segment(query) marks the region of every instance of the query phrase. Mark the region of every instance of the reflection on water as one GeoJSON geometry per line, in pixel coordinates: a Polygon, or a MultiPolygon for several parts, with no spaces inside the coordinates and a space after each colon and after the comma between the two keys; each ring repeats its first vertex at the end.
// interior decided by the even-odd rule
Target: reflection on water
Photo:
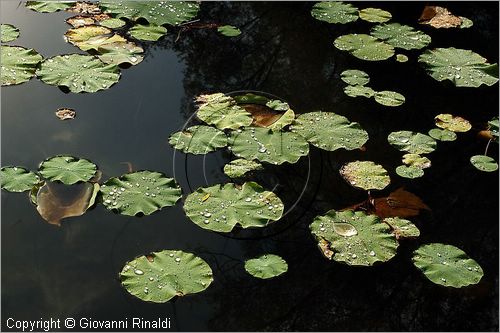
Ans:
{"type": "MultiPolygon", "coordinates": [[[[99,206],[82,216],[69,219],[58,229],[43,222],[24,195],[2,192],[2,318],[33,319],[44,317],[91,317],[95,319],[156,318],[172,317],[172,329],[179,330],[498,330],[498,190],[498,173],[477,173],[467,160],[485,148],[472,131],[459,136],[456,142],[441,143],[430,157],[432,164],[422,179],[408,180],[398,177],[393,170],[401,163],[401,154],[386,143],[387,134],[396,130],[429,131],[435,115],[442,113],[461,115],[478,128],[498,112],[497,88],[460,89],[432,80],[415,62],[419,51],[406,52],[411,61],[403,64],[393,62],[371,63],[358,60],[333,48],[333,40],[342,33],[367,31],[371,24],[329,25],[313,20],[308,12],[313,3],[203,2],[200,22],[238,25],[243,33],[235,38],[224,37],[209,29],[193,29],[171,34],[157,44],[145,47],[147,55],[141,64],[122,71],[121,81],[111,89],[93,94],[68,94],[35,80],[19,86],[2,89],[2,164],[23,165],[35,171],[38,162],[57,154],[72,154],[93,160],[103,172],[103,180],[127,172],[126,161],[136,170],[151,169],[175,177],[186,195],[200,186],[228,182],[221,169],[231,157],[225,150],[198,157],[175,152],[168,144],[169,134],[181,129],[194,110],[193,98],[198,94],[249,89],[269,92],[286,100],[296,113],[320,110],[335,112],[361,124],[371,135],[365,150],[324,152],[311,147],[311,154],[293,165],[269,166],[253,178],[267,189],[275,188],[289,211],[284,219],[263,230],[242,230],[226,235],[205,231],[187,220],[180,204],[147,217],[135,218],[114,214],[99,206]],[[383,197],[402,186],[422,198],[432,210],[412,219],[421,229],[420,239],[403,243],[393,261],[371,268],[352,268],[325,260],[307,229],[314,216],[366,200],[366,193],[351,188],[337,173],[342,164],[358,159],[375,161],[389,170],[393,183],[384,191],[373,195],[383,197]],[[134,257],[161,249],[180,249],[200,255],[214,270],[214,283],[204,292],[164,304],[147,304],[128,295],[120,286],[117,275],[124,263],[134,257]],[[459,246],[482,266],[486,275],[479,285],[451,291],[431,284],[411,265],[411,252],[422,242],[441,242],[459,246]],[[400,108],[385,108],[370,100],[348,98],[342,91],[341,71],[353,67],[369,72],[375,90],[394,90],[404,94],[407,102],[400,108]],[[242,261],[266,252],[276,253],[289,262],[289,272],[269,281],[257,281],[244,272],[242,261]],[[62,123],[53,113],[62,106],[79,110],[77,119],[62,123]]],[[[498,61],[498,3],[446,4],[452,13],[473,19],[474,27],[464,30],[426,30],[433,38],[432,46],[470,48],[494,62],[498,61]]],[[[63,41],[68,13],[42,14],[29,11],[15,2],[1,2],[1,21],[19,26],[22,35],[16,44],[34,48],[45,56],[82,52],[63,41]]],[[[423,4],[377,3],[377,7],[391,11],[395,21],[415,26],[423,4]]],[[[360,8],[374,4],[358,3],[360,8]]],[[[498,161],[498,150],[491,153],[498,161]]]]}

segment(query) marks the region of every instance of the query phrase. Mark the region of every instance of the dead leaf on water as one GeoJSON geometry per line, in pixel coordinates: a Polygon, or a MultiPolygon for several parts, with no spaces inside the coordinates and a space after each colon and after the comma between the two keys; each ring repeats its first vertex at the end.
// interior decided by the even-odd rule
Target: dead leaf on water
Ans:
{"type": "Polygon", "coordinates": [[[443,7],[435,6],[426,6],[423,11],[419,19],[419,24],[426,24],[431,26],[435,28],[449,28],[460,27],[462,23],[462,18],[454,15],[447,9],[443,7]]]}
{"type": "Polygon", "coordinates": [[[272,109],[264,105],[254,104],[241,104],[240,106],[244,108],[248,112],[249,112],[254,120],[253,121],[252,125],[260,127],[268,127],[274,123],[282,117],[284,113],[272,109]]]}
{"type": "Polygon", "coordinates": [[[99,14],[102,12],[101,11],[100,7],[96,4],[89,2],[84,1],[80,1],[74,4],[74,6],[67,9],[68,12],[78,13],[85,14],[99,14]]]}
{"type": "Polygon", "coordinates": [[[66,108],[59,108],[55,113],[57,117],[61,120],[65,120],[74,119],[76,115],[76,113],[74,109],[66,108]]]}

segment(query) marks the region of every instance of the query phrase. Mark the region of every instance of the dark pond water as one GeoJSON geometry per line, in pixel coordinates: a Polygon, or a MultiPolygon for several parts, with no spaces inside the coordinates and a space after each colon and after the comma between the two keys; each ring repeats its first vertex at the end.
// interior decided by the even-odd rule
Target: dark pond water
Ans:
{"type": "MultiPolygon", "coordinates": [[[[314,20],[309,13],[313,3],[227,2],[202,3],[200,21],[229,23],[242,28],[242,36],[231,40],[207,30],[196,29],[183,33],[177,41],[175,30],[154,46],[147,46],[147,55],[142,64],[122,71],[121,81],[109,90],[91,94],[68,94],[35,79],[18,86],[1,88],[1,165],[22,165],[35,171],[41,160],[60,153],[85,157],[97,163],[105,179],[127,172],[126,161],[136,169],[158,170],[176,178],[186,195],[198,187],[229,181],[221,169],[231,156],[223,151],[201,156],[178,154],[168,144],[169,135],[183,127],[194,111],[193,98],[200,93],[248,89],[268,92],[287,100],[298,113],[319,110],[336,112],[360,123],[371,135],[365,151],[324,152],[313,148],[309,158],[303,158],[294,166],[269,167],[254,179],[277,192],[290,210],[284,219],[265,230],[239,231],[224,236],[201,229],[184,217],[181,203],[148,217],[134,218],[111,214],[100,205],[83,216],[66,220],[60,228],[44,222],[24,194],[1,193],[2,289],[2,329],[7,318],[25,319],[83,317],[99,320],[120,320],[133,317],[152,319],[171,317],[173,330],[498,330],[498,173],[480,173],[469,164],[470,156],[484,152],[485,142],[477,138],[478,129],[498,112],[498,87],[460,88],[433,80],[415,62],[419,52],[407,52],[410,62],[402,64],[392,61],[368,63],[336,50],[332,44],[337,36],[351,32],[367,32],[371,24],[331,25],[314,20]],[[365,200],[365,193],[351,188],[339,177],[338,170],[343,163],[357,159],[377,161],[391,171],[392,185],[376,195],[385,195],[402,186],[421,197],[432,210],[413,219],[423,234],[418,240],[403,243],[393,261],[370,268],[354,268],[324,260],[307,228],[314,217],[331,209],[339,209],[365,200]],[[147,304],[128,295],[121,287],[117,275],[125,262],[139,255],[162,249],[180,249],[198,254],[213,267],[215,281],[205,292],[164,304],[147,304]],[[433,127],[433,117],[440,113],[458,114],[473,122],[473,131],[459,135],[455,142],[438,144],[438,149],[430,155],[433,164],[422,179],[405,180],[394,173],[402,154],[389,146],[385,138],[392,131],[405,129],[426,132],[433,127]],[[421,242],[441,242],[458,246],[481,264],[485,274],[479,285],[457,290],[443,288],[430,283],[411,263],[411,253],[421,242]],[[374,90],[396,90],[406,95],[406,103],[400,108],[383,107],[370,100],[346,97],[339,74],[350,67],[368,71],[374,90]],[[289,262],[289,273],[268,281],[258,281],[244,273],[242,260],[265,252],[277,253],[289,262]],[[77,109],[77,119],[63,123],[53,115],[59,106],[77,109]]],[[[436,30],[421,28],[433,37],[432,46],[472,49],[493,62],[498,62],[498,3],[440,3],[455,13],[474,20],[473,28],[465,30],[436,30]]],[[[80,51],[63,40],[68,13],[41,14],[30,11],[16,1],[1,1],[1,21],[19,26],[22,35],[15,44],[33,48],[46,57],[80,51]]],[[[394,21],[415,26],[424,3],[359,3],[358,8],[373,6],[392,11],[394,21]]],[[[491,147],[489,154],[498,160],[498,144],[491,147]]]]}

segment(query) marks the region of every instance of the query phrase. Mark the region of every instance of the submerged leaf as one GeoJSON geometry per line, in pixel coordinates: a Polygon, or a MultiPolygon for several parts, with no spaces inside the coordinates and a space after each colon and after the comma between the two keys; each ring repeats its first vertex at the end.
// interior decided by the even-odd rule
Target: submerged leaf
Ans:
{"type": "Polygon", "coordinates": [[[237,27],[230,25],[225,25],[217,28],[217,31],[221,34],[228,37],[234,37],[240,35],[241,33],[240,29],[237,28],[237,27]]]}
{"type": "Polygon", "coordinates": [[[0,33],[1,43],[13,41],[19,37],[19,29],[12,25],[8,24],[1,24],[0,27],[1,28],[0,33]]]}
{"type": "Polygon", "coordinates": [[[347,51],[359,59],[370,61],[379,61],[388,59],[394,55],[394,48],[390,45],[383,42],[372,36],[365,34],[349,34],[338,37],[334,42],[334,45],[340,50],[347,51]]]}
{"type": "Polygon", "coordinates": [[[470,123],[465,119],[461,117],[450,115],[452,114],[440,114],[435,117],[435,122],[436,126],[453,132],[465,132],[469,131],[472,127],[470,123]]]}
{"type": "Polygon", "coordinates": [[[352,97],[362,97],[369,98],[374,97],[376,93],[372,88],[364,86],[356,85],[349,85],[344,88],[344,92],[347,96],[352,97]]]}
{"type": "Polygon", "coordinates": [[[390,184],[390,178],[386,170],[382,166],[370,161],[356,161],[344,164],[340,170],[341,176],[353,187],[365,190],[374,190],[372,189],[382,190],[390,184]]]}
{"type": "Polygon", "coordinates": [[[66,108],[59,108],[55,113],[57,117],[61,120],[70,120],[75,118],[76,114],[76,113],[74,109],[66,108]]]}
{"type": "Polygon", "coordinates": [[[391,106],[393,107],[402,105],[405,101],[405,97],[403,95],[393,91],[379,91],[381,92],[376,92],[374,96],[376,102],[377,102],[382,105],[387,106],[391,106]]]}
{"type": "Polygon", "coordinates": [[[400,239],[415,238],[420,236],[420,231],[411,221],[397,217],[392,218],[385,218],[383,221],[391,227],[392,231],[398,241],[400,239]]]}
{"type": "Polygon", "coordinates": [[[375,37],[386,42],[395,47],[407,50],[416,49],[421,49],[427,46],[431,41],[431,37],[423,32],[406,25],[402,25],[398,23],[389,23],[375,26],[371,31],[370,34],[375,37]]]}
{"type": "Polygon", "coordinates": [[[470,158],[470,161],[473,166],[480,171],[491,172],[498,170],[498,163],[492,158],[488,156],[484,155],[475,155],[470,158]]]}
{"type": "Polygon", "coordinates": [[[26,7],[32,10],[43,13],[49,13],[56,12],[61,10],[65,10],[72,7],[75,3],[75,1],[55,1],[52,0],[48,1],[27,1],[26,3],[26,7]]]}
{"type": "Polygon", "coordinates": [[[220,148],[227,146],[227,137],[223,132],[213,127],[200,125],[202,126],[193,126],[179,132],[172,134],[169,139],[169,143],[176,149],[183,151],[184,153],[201,154],[206,154],[220,148]]]}
{"type": "Polygon", "coordinates": [[[315,19],[323,21],[330,23],[335,23],[344,24],[358,20],[358,9],[350,4],[344,3],[340,1],[323,1],[315,4],[311,10],[311,14],[315,19]]]}
{"type": "Polygon", "coordinates": [[[456,140],[457,136],[456,133],[453,132],[446,129],[432,128],[434,129],[429,130],[428,134],[433,138],[437,140],[444,141],[452,141],[456,140]]]}
{"type": "Polygon", "coordinates": [[[259,163],[255,161],[245,160],[247,159],[237,159],[230,162],[224,166],[224,172],[228,177],[233,178],[243,177],[247,172],[258,170],[262,170],[263,166],[259,163]]]}
{"type": "Polygon", "coordinates": [[[113,42],[115,43],[106,44],[99,47],[97,51],[99,52],[98,58],[103,62],[107,64],[114,64],[119,65],[125,63],[136,65],[142,62],[144,50],[139,46],[131,42],[113,42]]]}
{"type": "Polygon", "coordinates": [[[363,86],[367,84],[370,80],[369,76],[366,72],[359,70],[353,69],[349,69],[351,70],[345,70],[340,74],[341,76],[341,80],[350,85],[356,85],[363,86]]]}
{"type": "Polygon", "coordinates": [[[167,29],[164,27],[152,24],[145,25],[135,24],[129,31],[129,35],[139,40],[146,41],[157,41],[167,33],[167,29]]]}
{"type": "Polygon", "coordinates": [[[4,86],[20,84],[29,81],[35,74],[36,66],[43,60],[42,56],[32,49],[27,49],[22,47],[10,46],[6,46],[2,45],[0,48],[1,78],[1,85],[4,86]]]}
{"type": "Polygon", "coordinates": [[[275,277],[283,274],[288,271],[288,266],[287,262],[278,255],[270,254],[265,254],[257,258],[251,259],[245,261],[245,270],[251,275],[257,278],[263,279],[267,279],[275,277]]]}
{"type": "Polygon", "coordinates": [[[419,167],[411,165],[409,166],[403,165],[396,167],[396,173],[401,177],[413,179],[423,177],[424,173],[423,169],[419,167]]]}
{"type": "Polygon", "coordinates": [[[388,137],[388,142],[393,146],[400,151],[404,151],[415,154],[427,154],[433,152],[435,149],[437,144],[435,140],[427,135],[415,132],[407,131],[400,131],[396,132],[391,132],[388,137]]]}
{"type": "Polygon", "coordinates": [[[38,175],[24,168],[15,166],[13,167],[2,167],[0,170],[0,178],[1,188],[9,192],[22,192],[30,190],[35,185],[40,182],[38,175]]]}
{"type": "Polygon", "coordinates": [[[243,126],[249,126],[253,120],[250,113],[243,108],[237,105],[237,103],[233,98],[221,93],[215,93],[217,94],[203,95],[198,96],[196,100],[199,104],[197,113],[196,114],[199,119],[208,124],[213,125],[220,129],[237,129],[243,126]]]}
{"type": "Polygon", "coordinates": [[[390,12],[377,8],[367,8],[360,10],[359,15],[360,18],[366,21],[373,23],[383,23],[388,21],[392,18],[392,14],[390,12]]]}
{"type": "Polygon", "coordinates": [[[47,159],[40,164],[39,169],[40,174],[46,179],[53,182],[58,181],[64,184],[69,185],[79,182],[87,182],[95,176],[97,171],[97,166],[89,160],[70,156],[63,156],[59,155],[47,159]]]}

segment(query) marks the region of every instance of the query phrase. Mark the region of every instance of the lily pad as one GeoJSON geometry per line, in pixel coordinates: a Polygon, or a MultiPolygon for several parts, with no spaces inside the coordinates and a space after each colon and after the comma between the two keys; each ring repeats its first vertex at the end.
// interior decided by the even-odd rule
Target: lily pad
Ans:
{"type": "Polygon", "coordinates": [[[429,130],[428,134],[433,138],[440,141],[452,141],[456,140],[457,136],[456,133],[453,132],[446,129],[432,128],[434,129],[429,130]]]}
{"type": "Polygon", "coordinates": [[[104,205],[107,209],[112,210],[122,215],[135,216],[139,214],[149,215],[165,207],[173,206],[180,199],[182,194],[179,186],[173,178],[168,178],[162,173],[151,171],[139,171],[122,175],[118,178],[111,178],[102,185],[101,190],[104,205]]]}
{"type": "Polygon", "coordinates": [[[407,56],[403,54],[397,54],[396,57],[396,61],[402,63],[404,63],[408,61],[409,60],[408,56],[407,56]]]}
{"type": "Polygon", "coordinates": [[[6,42],[10,42],[18,38],[19,36],[19,29],[12,25],[8,24],[1,24],[0,27],[0,35],[1,41],[2,43],[6,42]]]}
{"type": "Polygon", "coordinates": [[[112,64],[106,64],[92,56],[76,54],[69,54],[71,55],[56,56],[43,61],[36,73],[39,78],[44,82],[51,85],[64,86],[74,93],[87,92],[91,93],[110,88],[114,84],[120,79],[120,72],[117,66],[112,64]]]}
{"type": "Polygon", "coordinates": [[[126,22],[120,19],[114,18],[109,18],[100,22],[100,25],[111,29],[115,29],[120,28],[126,25],[126,22]]]}
{"type": "Polygon", "coordinates": [[[217,31],[221,34],[228,37],[233,37],[237,36],[241,34],[241,30],[234,26],[230,25],[225,25],[217,28],[217,31]]]}
{"type": "Polygon", "coordinates": [[[129,35],[136,39],[144,41],[157,41],[167,33],[167,29],[164,27],[152,24],[145,25],[135,24],[129,31],[129,35]]]}
{"type": "Polygon", "coordinates": [[[295,118],[295,114],[294,112],[287,103],[277,99],[271,100],[264,96],[253,94],[247,94],[243,95],[237,95],[232,97],[237,101],[238,105],[250,113],[253,120],[251,126],[268,128],[274,131],[280,131],[293,122],[295,118]]]}
{"type": "Polygon", "coordinates": [[[206,154],[220,148],[227,146],[227,137],[223,132],[213,127],[201,125],[203,126],[193,126],[179,132],[172,134],[169,139],[169,143],[176,149],[183,151],[184,153],[201,154],[206,154]]]}
{"type": "Polygon", "coordinates": [[[440,114],[435,117],[435,122],[436,126],[453,132],[468,132],[472,127],[468,120],[458,116],[454,116],[450,114],[440,114]]]}
{"type": "Polygon", "coordinates": [[[374,97],[376,93],[372,88],[364,86],[356,85],[349,85],[344,88],[344,92],[347,96],[352,97],[362,97],[369,98],[374,97]]]}
{"type": "Polygon", "coordinates": [[[459,288],[479,283],[483,275],[483,270],[476,261],[472,259],[463,251],[455,246],[438,243],[432,243],[421,246],[413,252],[412,260],[415,266],[433,283],[449,287],[459,288]]]}
{"type": "Polygon", "coordinates": [[[237,105],[237,103],[233,98],[221,93],[215,93],[217,94],[204,95],[198,96],[196,100],[199,104],[197,115],[199,119],[208,124],[213,125],[220,129],[237,129],[243,126],[249,126],[253,120],[250,113],[243,108],[237,105]]]}
{"type": "Polygon", "coordinates": [[[369,76],[366,72],[359,70],[352,69],[350,70],[344,70],[341,74],[341,80],[350,85],[358,85],[363,86],[367,84],[370,80],[369,76]]]}
{"type": "Polygon", "coordinates": [[[81,26],[83,27],[69,29],[64,35],[67,41],[84,51],[95,50],[106,45],[111,44],[118,42],[126,42],[126,39],[114,33],[109,29],[102,26],[91,25],[87,26],[81,26]]]}
{"type": "Polygon", "coordinates": [[[438,81],[450,80],[456,87],[478,87],[483,84],[491,86],[498,82],[498,66],[487,63],[487,60],[478,54],[468,50],[452,48],[437,48],[433,50],[428,50],[419,56],[418,61],[423,64],[429,75],[438,81]]]}
{"type": "Polygon", "coordinates": [[[460,17],[460,18],[462,21],[459,27],[462,29],[464,29],[469,28],[473,26],[473,21],[468,18],[464,17],[460,17]]]}
{"type": "Polygon", "coordinates": [[[391,132],[388,136],[388,142],[393,146],[400,151],[404,151],[415,154],[427,154],[433,152],[436,148],[437,144],[435,140],[427,135],[415,132],[409,131],[399,131],[395,132],[391,132]]]}
{"type": "Polygon", "coordinates": [[[397,48],[401,48],[406,50],[417,49],[422,49],[431,43],[431,37],[421,31],[417,30],[410,26],[404,25],[397,23],[389,23],[387,24],[377,25],[371,30],[370,34],[375,37],[386,42],[391,45],[397,48]]]}
{"type": "Polygon", "coordinates": [[[377,102],[382,105],[387,106],[391,106],[393,107],[402,105],[405,101],[405,97],[403,95],[393,91],[379,91],[381,92],[376,92],[374,97],[376,102],[377,102]]]}
{"type": "Polygon", "coordinates": [[[22,47],[1,45],[0,49],[1,77],[1,85],[4,86],[20,84],[29,81],[35,74],[36,66],[43,60],[42,56],[32,49],[27,49],[22,47]]]}
{"type": "Polygon", "coordinates": [[[95,25],[99,23],[99,20],[96,19],[97,15],[95,16],[89,16],[77,15],[66,19],[66,23],[70,25],[74,28],[77,28],[85,26],[95,25]]]}
{"type": "Polygon", "coordinates": [[[390,178],[386,170],[382,166],[370,161],[355,161],[343,165],[340,171],[341,176],[353,187],[365,190],[382,190],[390,184],[390,178]]]}
{"type": "Polygon", "coordinates": [[[246,174],[251,171],[262,170],[263,166],[259,163],[255,161],[252,161],[244,159],[237,159],[230,162],[224,166],[224,172],[228,177],[233,178],[243,177],[246,174]]]}
{"type": "Polygon", "coordinates": [[[265,254],[257,258],[251,259],[245,261],[245,270],[251,275],[257,278],[263,279],[267,279],[275,277],[283,274],[288,271],[288,266],[287,262],[278,255],[270,254],[265,254]]]}
{"type": "Polygon", "coordinates": [[[35,185],[40,182],[38,175],[24,168],[20,167],[12,166],[14,167],[2,167],[0,170],[0,177],[1,189],[5,190],[9,192],[21,192],[28,191],[35,185]]]}
{"type": "Polygon", "coordinates": [[[367,8],[360,10],[359,15],[360,18],[366,21],[373,23],[383,23],[388,21],[392,18],[392,14],[390,12],[377,8],[367,8]]]}
{"type": "Polygon", "coordinates": [[[499,135],[499,118],[497,117],[495,117],[488,121],[488,129],[493,137],[497,139],[498,141],[499,135]]]}
{"type": "Polygon", "coordinates": [[[118,65],[126,63],[133,65],[138,65],[141,61],[142,63],[144,50],[139,46],[131,42],[116,42],[104,45],[99,47],[97,51],[99,52],[98,58],[103,62],[107,64],[114,64],[118,65]]]}
{"type": "Polygon", "coordinates": [[[397,217],[392,218],[386,218],[382,221],[391,226],[392,232],[395,236],[397,240],[402,239],[412,238],[416,238],[420,236],[420,231],[411,221],[397,217]]]}
{"type": "Polygon", "coordinates": [[[424,173],[423,169],[419,167],[410,165],[411,166],[402,165],[397,167],[395,171],[400,176],[406,178],[413,179],[423,177],[424,173]]]}
{"type": "Polygon", "coordinates": [[[403,163],[408,166],[412,166],[417,167],[421,169],[429,168],[431,166],[431,162],[427,157],[421,156],[417,154],[406,154],[404,155],[403,156],[403,163]]]}
{"type": "Polygon", "coordinates": [[[57,117],[61,120],[71,120],[75,118],[76,116],[76,112],[74,109],[68,108],[59,108],[55,113],[57,117]]]}
{"type": "Polygon", "coordinates": [[[27,1],[26,3],[26,7],[32,10],[43,13],[50,13],[68,9],[72,7],[75,3],[75,1],[27,1]]]}
{"type": "Polygon", "coordinates": [[[68,12],[83,14],[88,15],[96,15],[101,14],[101,10],[98,3],[93,3],[89,1],[77,1],[72,7],[67,9],[68,12]]]}
{"type": "Polygon", "coordinates": [[[278,196],[272,192],[264,190],[261,186],[254,182],[247,182],[240,186],[232,183],[217,185],[205,188],[200,188],[186,197],[184,209],[189,219],[202,228],[219,232],[230,232],[237,224],[243,228],[256,227],[264,227],[271,223],[280,219],[283,213],[284,205],[278,196]]]}
{"type": "Polygon", "coordinates": [[[498,170],[498,163],[492,158],[488,156],[484,155],[475,155],[470,158],[470,161],[475,168],[481,171],[489,172],[493,172],[497,170],[498,170]]]}
{"type": "Polygon", "coordinates": [[[330,112],[317,111],[316,112],[305,113],[298,116],[292,127],[292,131],[304,137],[311,144],[321,149],[332,151],[342,148],[349,150],[359,149],[368,141],[368,134],[357,122],[350,122],[347,118],[330,112]]]}
{"type": "Polygon", "coordinates": [[[209,265],[202,259],[191,253],[185,252],[178,250],[165,250],[158,252],[154,252],[134,259],[126,263],[119,274],[122,286],[132,295],[144,301],[159,303],[167,302],[176,296],[181,297],[190,294],[198,293],[208,288],[213,281],[213,274],[209,265]]]}
{"type": "Polygon", "coordinates": [[[349,34],[338,37],[334,42],[334,44],[339,50],[348,51],[354,56],[360,59],[370,61],[379,61],[388,59],[394,55],[394,48],[390,45],[381,41],[374,37],[366,34],[349,34]]]}
{"type": "Polygon", "coordinates": [[[44,178],[50,181],[58,181],[64,184],[69,185],[79,182],[84,182],[88,181],[94,177],[97,171],[97,166],[89,160],[70,156],[62,156],[58,155],[47,159],[40,164],[39,169],[40,175],[44,178]]]}
{"type": "Polygon", "coordinates": [[[344,24],[358,20],[358,9],[350,4],[348,4],[338,1],[322,1],[324,2],[319,2],[314,5],[311,11],[311,15],[316,19],[330,23],[335,23],[344,24]]]}
{"type": "Polygon", "coordinates": [[[328,259],[348,264],[354,266],[371,266],[377,262],[386,262],[395,256],[398,244],[388,225],[381,222],[379,218],[375,215],[368,215],[360,211],[355,212],[350,210],[342,211],[331,210],[324,215],[316,217],[310,227],[311,232],[315,237],[322,249],[323,253],[328,259]]]}

